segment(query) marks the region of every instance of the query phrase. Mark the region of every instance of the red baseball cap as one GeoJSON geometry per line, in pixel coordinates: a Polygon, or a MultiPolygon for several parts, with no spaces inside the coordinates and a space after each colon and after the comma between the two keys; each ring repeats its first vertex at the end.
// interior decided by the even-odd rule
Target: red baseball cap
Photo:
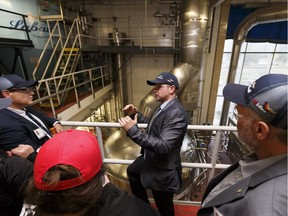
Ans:
{"type": "Polygon", "coordinates": [[[84,184],[90,180],[98,173],[101,168],[102,164],[102,158],[98,142],[96,138],[92,133],[84,131],[71,129],[55,135],[42,146],[39,151],[34,164],[34,179],[35,187],[40,190],[49,191],[56,191],[63,190],[84,184]],[[82,174],[79,177],[72,179],[60,181],[57,185],[52,186],[43,181],[43,178],[48,170],[56,165],[61,165],[68,165],[72,166],[78,170],[82,174]]]}

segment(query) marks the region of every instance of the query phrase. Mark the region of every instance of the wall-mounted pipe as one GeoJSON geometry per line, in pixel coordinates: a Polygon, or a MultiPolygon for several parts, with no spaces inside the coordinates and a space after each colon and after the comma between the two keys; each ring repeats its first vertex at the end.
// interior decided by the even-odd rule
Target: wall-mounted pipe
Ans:
{"type": "MultiPolygon", "coordinates": [[[[233,42],[232,54],[230,64],[228,76],[227,83],[233,83],[235,80],[236,72],[242,44],[246,39],[248,32],[255,26],[259,24],[271,23],[283,21],[287,21],[287,13],[288,11],[286,6],[281,5],[273,7],[265,8],[260,9],[249,15],[240,23],[234,35],[233,42]]],[[[221,118],[220,125],[226,125],[229,109],[230,102],[225,100],[224,100],[221,118]]]]}
{"type": "Polygon", "coordinates": [[[204,49],[207,27],[209,14],[210,4],[209,0],[184,0],[183,2],[181,14],[181,45],[180,43],[181,53],[180,51],[181,62],[184,62],[193,66],[193,71],[186,77],[189,83],[185,89],[181,97],[181,101],[183,105],[187,111],[189,115],[191,124],[195,124],[198,122],[194,121],[194,112],[198,107],[199,102],[201,93],[198,92],[202,91],[200,84],[200,74],[202,66],[202,60],[204,49]]]}

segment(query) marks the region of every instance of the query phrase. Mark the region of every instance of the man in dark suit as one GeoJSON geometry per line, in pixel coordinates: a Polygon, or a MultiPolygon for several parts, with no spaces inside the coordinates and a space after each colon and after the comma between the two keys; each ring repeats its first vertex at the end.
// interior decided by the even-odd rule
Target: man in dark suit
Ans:
{"type": "Polygon", "coordinates": [[[130,138],[141,147],[141,155],[128,167],[127,172],[132,192],[136,196],[149,203],[146,189],[151,189],[157,208],[162,216],[174,216],[173,197],[175,193],[180,193],[182,186],[181,174],[182,170],[180,154],[183,139],[187,130],[188,120],[185,110],[178,100],[176,94],[176,90],[180,88],[177,78],[171,73],[165,72],[158,75],[155,80],[148,80],[146,84],[154,86],[153,90],[156,100],[160,102],[161,106],[155,111],[150,120],[146,119],[141,113],[137,112],[136,107],[131,104],[125,106],[123,110],[130,115],[119,119],[119,123],[127,133],[130,138]],[[137,122],[142,123],[148,123],[147,130],[143,131],[137,126],[137,122]]]}
{"type": "Polygon", "coordinates": [[[210,181],[205,192],[202,203],[202,207],[198,212],[198,216],[244,215],[255,216],[287,215],[287,96],[288,76],[284,74],[269,74],[261,77],[254,82],[249,86],[234,84],[227,84],[223,90],[223,95],[225,99],[235,103],[234,115],[237,120],[237,127],[239,139],[252,148],[256,152],[246,156],[238,162],[228,168],[210,181]]]}
{"type": "MultiPolygon", "coordinates": [[[[6,216],[19,216],[22,208],[23,202],[23,198],[22,191],[27,181],[33,173],[33,164],[25,158],[33,151],[32,147],[27,145],[22,145],[12,150],[17,155],[11,155],[11,151],[8,155],[7,152],[1,148],[0,144],[0,207],[1,215],[6,216]]],[[[12,102],[11,98],[0,98],[0,109],[7,108],[12,102]]]]}
{"type": "Polygon", "coordinates": [[[5,109],[0,110],[0,145],[4,150],[9,151],[21,144],[31,145],[36,150],[53,135],[48,131],[51,127],[55,128],[56,132],[61,132],[63,129],[59,121],[44,114],[36,111],[29,107],[33,101],[34,89],[38,82],[33,80],[25,80],[14,74],[0,76],[0,90],[1,92],[0,97],[5,98],[12,98],[12,104],[5,109]]]}

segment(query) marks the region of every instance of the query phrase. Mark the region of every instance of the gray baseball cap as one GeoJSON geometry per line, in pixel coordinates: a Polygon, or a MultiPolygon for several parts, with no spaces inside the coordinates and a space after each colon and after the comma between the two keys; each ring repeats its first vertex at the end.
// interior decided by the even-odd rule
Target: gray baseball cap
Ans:
{"type": "Polygon", "coordinates": [[[1,91],[13,88],[21,88],[30,87],[34,86],[38,84],[38,81],[32,80],[25,80],[17,75],[15,74],[10,74],[6,75],[0,76],[0,91],[1,91]]]}
{"type": "Polygon", "coordinates": [[[2,109],[6,108],[10,106],[12,102],[12,99],[10,98],[0,98],[0,109],[2,109]]]}
{"type": "Polygon", "coordinates": [[[261,77],[256,80],[249,86],[242,85],[238,84],[228,84],[224,87],[223,91],[223,95],[226,100],[239,104],[243,106],[250,107],[256,113],[265,121],[278,128],[287,129],[287,96],[288,76],[285,74],[269,74],[261,77]]]}

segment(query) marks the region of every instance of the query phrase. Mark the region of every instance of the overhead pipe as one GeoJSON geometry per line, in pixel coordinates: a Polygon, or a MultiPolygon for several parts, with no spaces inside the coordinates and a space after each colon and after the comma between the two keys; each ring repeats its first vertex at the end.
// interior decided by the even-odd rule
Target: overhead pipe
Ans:
{"type": "MultiPolygon", "coordinates": [[[[263,8],[258,10],[254,12],[249,15],[240,23],[235,32],[233,39],[233,43],[232,54],[228,74],[227,83],[231,83],[235,82],[235,79],[237,68],[239,58],[242,44],[246,39],[248,33],[251,29],[257,25],[261,24],[279,22],[287,20],[287,13],[288,11],[286,5],[280,5],[275,7],[263,8]]],[[[226,125],[227,120],[228,116],[230,101],[224,100],[221,118],[220,121],[220,125],[226,125]]]]}

